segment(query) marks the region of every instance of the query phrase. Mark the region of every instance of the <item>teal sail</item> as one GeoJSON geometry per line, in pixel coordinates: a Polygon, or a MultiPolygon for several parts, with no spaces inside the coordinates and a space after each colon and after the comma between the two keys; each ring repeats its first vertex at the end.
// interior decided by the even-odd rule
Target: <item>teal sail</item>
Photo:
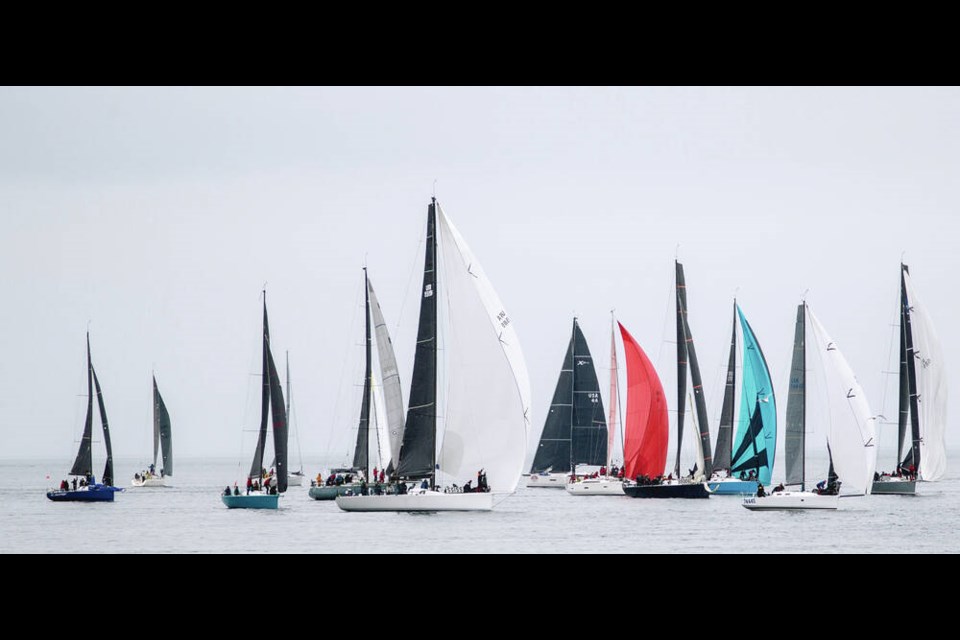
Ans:
{"type": "Polygon", "coordinates": [[[761,348],[739,305],[736,306],[743,336],[743,366],[740,411],[737,424],[737,433],[734,441],[732,471],[735,477],[741,472],[748,474],[752,470],[756,472],[760,482],[765,485],[771,482],[776,447],[777,419],[775,396],[769,370],[761,348]]]}

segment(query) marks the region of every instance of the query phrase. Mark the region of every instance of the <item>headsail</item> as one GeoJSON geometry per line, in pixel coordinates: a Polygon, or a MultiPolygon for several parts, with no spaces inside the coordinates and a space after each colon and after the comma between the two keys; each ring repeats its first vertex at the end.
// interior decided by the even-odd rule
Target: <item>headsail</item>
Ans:
{"type": "Polygon", "coordinates": [[[398,369],[392,343],[386,323],[372,284],[368,277],[367,284],[377,346],[377,351],[380,368],[386,416],[386,425],[389,435],[389,473],[397,467],[404,429],[404,417],[403,400],[398,369]]]}
{"type": "Polygon", "coordinates": [[[770,484],[776,448],[777,420],[775,395],[769,370],[761,348],[750,325],[741,309],[736,306],[743,336],[743,367],[740,414],[734,448],[732,472],[755,470],[761,483],[765,485],[770,484]]]}
{"type": "Polygon", "coordinates": [[[95,370],[91,364],[90,368],[93,378],[104,437],[104,442],[107,456],[101,482],[106,485],[112,486],[114,482],[112,447],[107,416],[101,389],[95,370]]]}
{"type": "MultiPolygon", "coordinates": [[[[446,346],[449,365],[445,425],[439,468],[457,483],[476,478],[477,471],[486,470],[491,491],[514,492],[523,468],[530,419],[529,410],[530,385],[526,366],[515,329],[497,294],[474,255],[450,220],[437,205],[438,224],[442,245],[444,291],[449,323],[446,346]]],[[[410,428],[409,420],[404,441],[405,448],[410,428]]]]}
{"type": "Polygon", "coordinates": [[[622,324],[618,323],[623,343],[627,369],[627,407],[624,425],[624,476],[632,480],[639,475],[654,477],[662,474],[666,464],[669,435],[669,424],[667,403],[661,382],[652,363],[639,345],[622,324]]]}

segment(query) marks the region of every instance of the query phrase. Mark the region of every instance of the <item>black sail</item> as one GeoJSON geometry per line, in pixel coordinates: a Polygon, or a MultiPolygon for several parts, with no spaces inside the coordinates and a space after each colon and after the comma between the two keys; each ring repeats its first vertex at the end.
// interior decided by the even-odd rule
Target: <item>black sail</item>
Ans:
{"type": "Polygon", "coordinates": [[[172,438],[171,423],[169,414],[158,388],[154,377],[153,381],[154,401],[154,431],[155,435],[154,452],[154,465],[157,460],[158,446],[162,453],[163,471],[164,476],[173,476],[172,438]]]}
{"type": "MultiPolygon", "coordinates": [[[[685,340],[687,359],[690,371],[699,430],[700,445],[704,460],[703,474],[709,479],[713,470],[708,416],[703,389],[702,380],[692,333],[689,328],[685,281],[682,277],[682,266],[677,262],[678,272],[678,302],[680,306],[677,320],[682,323],[685,340]],[[679,288],[683,281],[683,289],[679,288]]],[[[679,476],[679,438],[678,441],[678,461],[677,472],[679,476]]]]}
{"type": "Polygon", "coordinates": [[[920,442],[919,401],[917,389],[916,352],[913,337],[911,314],[912,310],[906,292],[904,273],[909,273],[907,265],[902,265],[901,279],[902,301],[902,318],[904,339],[906,350],[906,358],[912,442],[910,451],[903,462],[903,466],[909,468],[912,464],[918,473],[920,466],[920,442]]]}
{"type": "Polygon", "coordinates": [[[733,456],[733,460],[740,460],[746,454],[748,449],[752,448],[753,452],[752,456],[743,460],[740,464],[730,470],[735,473],[740,472],[755,471],[759,477],[760,467],[768,465],[767,450],[757,452],[756,439],[763,434],[763,423],[759,400],[757,400],[754,410],[751,415],[746,434],[740,446],[733,456]]]}
{"type": "Polygon", "coordinates": [[[104,437],[104,441],[107,457],[102,478],[102,483],[109,486],[113,486],[114,477],[112,451],[112,447],[107,416],[104,403],[101,388],[95,371],[91,363],[90,369],[93,378],[104,437]]]}
{"type": "Polygon", "coordinates": [[[281,381],[277,371],[268,340],[266,347],[268,362],[270,401],[272,412],[277,488],[279,493],[285,492],[288,485],[288,438],[287,419],[281,381]]]}
{"type": "Polygon", "coordinates": [[[714,469],[721,470],[730,470],[732,462],[731,457],[735,402],[737,333],[736,331],[737,317],[735,301],[731,340],[723,401],[716,445],[714,450],[713,461],[714,469]]]}
{"type": "Polygon", "coordinates": [[[688,357],[687,348],[686,325],[684,317],[686,306],[686,291],[684,274],[682,265],[677,261],[675,265],[676,291],[676,334],[677,356],[677,446],[675,473],[679,478],[681,466],[680,461],[681,457],[686,400],[686,390],[688,357]]]}
{"type": "Polygon", "coordinates": [[[574,319],[573,336],[573,413],[570,431],[572,445],[571,460],[572,464],[602,465],[606,463],[607,451],[607,424],[594,363],[585,338],[576,319],[574,319]]]}
{"type": "Polygon", "coordinates": [[[252,478],[260,478],[263,467],[263,456],[266,442],[270,395],[269,368],[268,364],[269,354],[269,331],[267,311],[264,292],[263,321],[261,390],[262,388],[261,418],[257,444],[249,475],[252,478]]]}
{"type": "Polygon", "coordinates": [[[435,478],[436,454],[437,336],[437,286],[436,259],[436,200],[432,199],[428,209],[428,216],[424,271],[417,341],[406,423],[397,472],[402,478],[435,478]]]}
{"type": "Polygon", "coordinates": [[[805,404],[806,361],[805,356],[805,304],[798,305],[797,314],[786,413],[786,428],[785,457],[786,461],[785,484],[790,485],[801,485],[801,490],[805,490],[805,423],[806,419],[805,404]]]}
{"type": "Polygon", "coordinates": [[[907,428],[910,416],[910,394],[906,340],[905,334],[906,330],[906,321],[904,316],[905,298],[905,290],[901,287],[901,300],[899,317],[900,321],[899,340],[900,350],[898,383],[899,381],[899,402],[897,456],[896,460],[908,465],[912,460],[912,445],[908,450],[906,459],[903,454],[907,432],[907,428]]]}
{"type": "Polygon", "coordinates": [[[87,476],[92,474],[92,434],[93,412],[93,392],[92,367],[90,349],[89,334],[87,334],[87,359],[88,401],[84,429],[78,453],[69,475],[80,476],[87,476]]]}
{"type": "Polygon", "coordinates": [[[573,417],[573,367],[575,343],[575,336],[571,335],[558,380],[530,473],[539,473],[549,471],[560,473],[570,472],[572,455],[571,444],[571,428],[573,417]]]}
{"type": "Polygon", "coordinates": [[[369,467],[369,442],[372,378],[373,374],[372,365],[372,345],[369,288],[366,282],[366,269],[364,269],[365,290],[365,369],[363,389],[363,395],[355,449],[353,461],[353,468],[364,471],[366,477],[370,478],[369,467]]]}
{"type": "Polygon", "coordinates": [[[575,318],[572,332],[557,384],[532,467],[531,473],[550,471],[558,473],[568,473],[577,464],[601,465],[606,463],[607,425],[594,364],[586,340],[575,318]]]}

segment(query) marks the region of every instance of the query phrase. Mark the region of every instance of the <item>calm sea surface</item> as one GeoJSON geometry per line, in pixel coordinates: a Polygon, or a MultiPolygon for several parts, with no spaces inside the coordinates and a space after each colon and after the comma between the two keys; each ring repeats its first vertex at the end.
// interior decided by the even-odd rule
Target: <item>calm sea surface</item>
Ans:
{"type": "MultiPolygon", "coordinates": [[[[489,513],[395,514],[349,514],[340,511],[333,502],[317,502],[307,498],[308,487],[292,487],[282,499],[279,511],[227,510],[220,501],[219,492],[243,474],[235,461],[179,459],[174,488],[126,489],[113,504],[52,503],[43,494],[48,487],[58,483],[66,469],[64,461],[0,461],[0,552],[65,552],[390,553],[415,552],[550,553],[802,552],[960,552],[960,471],[955,464],[943,482],[925,484],[919,497],[877,496],[843,499],[837,512],[747,512],[736,497],[713,497],[707,500],[637,500],[626,497],[572,497],[564,491],[520,489],[489,513]]],[[[126,485],[140,464],[120,459],[117,463],[118,484],[126,485]]],[[[307,460],[304,468],[316,472],[319,462],[307,460]]]]}

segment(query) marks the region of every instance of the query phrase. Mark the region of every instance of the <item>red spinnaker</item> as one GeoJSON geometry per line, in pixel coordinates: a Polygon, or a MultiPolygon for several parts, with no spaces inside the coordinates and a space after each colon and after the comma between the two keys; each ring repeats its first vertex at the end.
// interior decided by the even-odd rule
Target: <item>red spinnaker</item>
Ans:
{"type": "Polygon", "coordinates": [[[618,322],[624,346],[627,371],[627,405],[624,426],[624,452],[625,478],[632,479],[639,475],[654,477],[663,474],[666,462],[669,432],[668,407],[661,382],[652,364],[640,346],[623,326],[618,322]]]}

